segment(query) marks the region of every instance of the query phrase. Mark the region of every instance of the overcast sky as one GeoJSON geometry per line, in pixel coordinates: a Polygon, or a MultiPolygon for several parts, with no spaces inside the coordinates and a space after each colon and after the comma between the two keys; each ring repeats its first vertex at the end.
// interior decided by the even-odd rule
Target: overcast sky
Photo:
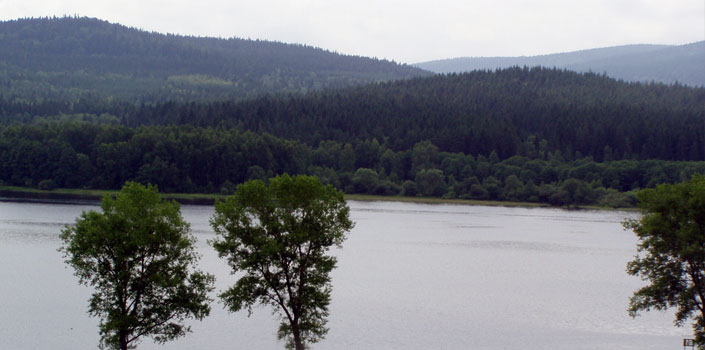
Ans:
{"type": "Polygon", "coordinates": [[[512,56],[545,54],[636,43],[683,44],[705,40],[705,0],[425,0],[197,0],[0,0],[0,20],[28,17],[75,15],[94,17],[150,31],[188,35],[262,39],[305,44],[343,53],[388,59],[404,63],[414,63],[436,59],[470,56],[512,56]]]}

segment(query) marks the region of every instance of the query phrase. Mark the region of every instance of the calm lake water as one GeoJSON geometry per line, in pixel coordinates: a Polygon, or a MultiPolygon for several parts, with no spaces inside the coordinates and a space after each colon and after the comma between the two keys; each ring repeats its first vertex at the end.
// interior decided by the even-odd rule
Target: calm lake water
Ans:
{"type": "MultiPolygon", "coordinates": [[[[636,214],[624,212],[588,211],[350,201],[355,227],[342,249],[333,252],[340,260],[333,274],[333,300],[330,308],[329,335],[312,349],[681,349],[683,337],[690,337],[690,327],[674,328],[672,313],[651,312],[632,320],[627,314],[628,298],[643,282],[625,273],[625,265],[635,254],[636,237],[621,228],[621,221],[636,214]]],[[[60,246],[59,233],[64,225],[73,223],[83,210],[99,209],[95,206],[0,202],[0,349],[96,349],[98,340],[97,321],[86,314],[90,288],[80,286],[56,249],[60,246]]],[[[146,337],[139,349],[284,349],[275,337],[278,322],[268,308],[257,308],[249,319],[246,313],[230,314],[216,301],[210,317],[191,326],[194,332],[179,340],[159,346],[146,337]]],[[[212,206],[182,206],[182,215],[191,223],[202,255],[201,268],[217,275],[217,292],[235,281],[227,267],[205,242],[215,236],[208,225],[212,206]]]]}

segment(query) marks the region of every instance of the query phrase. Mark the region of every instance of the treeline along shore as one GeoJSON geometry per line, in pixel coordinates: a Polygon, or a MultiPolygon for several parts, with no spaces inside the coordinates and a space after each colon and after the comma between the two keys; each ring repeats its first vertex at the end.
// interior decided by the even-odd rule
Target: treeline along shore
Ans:
{"type": "Polygon", "coordinates": [[[87,97],[79,101],[23,101],[3,96],[0,101],[0,179],[3,185],[42,188],[118,189],[127,181],[157,184],[163,192],[229,194],[238,184],[250,179],[266,179],[282,173],[315,175],[347,193],[395,196],[530,202],[559,206],[580,205],[627,207],[636,204],[632,191],[662,183],[683,181],[705,170],[705,89],[677,85],[625,83],[592,73],[581,74],[553,69],[517,67],[493,72],[486,71],[419,78],[294,95],[267,95],[246,101],[138,103],[87,97]]]}
{"type": "Polygon", "coordinates": [[[574,205],[597,205],[615,207],[629,207],[636,204],[631,191],[663,183],[680,181],[696,173],[705,173],[705,162],[650,160],[616,160],[599,162],[589,157],[566,159],[561,153],[542,150],[540,144],[528,155],[517,155],[501,160],[495,151],[486,156],[444,152],[428,141],[418,143],[410,149],[398,151],[391,150],[374,139],[353,144],[328,141],[313,147],[300,142],[235,129],[197,128],[189,126],[145,126],[136,128],[80,122],[46,123],[5,126],[1,132],[2,182],[7,185],[52,189],[58,188],[117,189],[128,180],[158,184],[165,192],[230,194],[237,184],[252,179],[265,179],[280,173],[299,173],[316,175],[324,181],[351,193],[391,196],[414,196],[546,203],[557,206],[574,205]]]}

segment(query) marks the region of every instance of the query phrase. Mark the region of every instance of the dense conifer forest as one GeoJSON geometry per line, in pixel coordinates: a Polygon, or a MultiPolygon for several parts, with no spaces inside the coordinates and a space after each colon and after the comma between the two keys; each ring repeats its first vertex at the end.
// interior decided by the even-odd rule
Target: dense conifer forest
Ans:
{"type": "MultiPolygon", "coordinates": [[[[695,173],[705,173],[705,89],[678,85],[626,83],[597,74],[542,68],[513,67],[507,69],[413,78],[408,67],[392,65],[384,81],[398,73],[407,79],[360,84],[360,75],[343,73],[331,63],[339,55],[301,46],[233,40],[178,37],[143,32],[91,19],[36,20],[43,26],[96,26],[96,40],[76,39],[72,47],[63,47],[76,31],[59,35],[65,63],[36,61],[36,66],[62,67],[74,57],[88,80],[73,81],[65,76],[35,78],[44,71],[27,70],[27,86],[7,78],[18,71],[12,65],[20,59],[18,52],[34,52],[29,57],[49,49],[56,58],[56,50],[46,46],[49,41],[25,40],[39,34],[22,33],[29,20],[3,22],[0,27],[16,26],[11,40],[0,34],[0,40],[24,47],[0,62],[0,143],[0,184],[50,189],[58,187],[75,188],[118,189],[128,180],[157,184],[163,192],[232,193],[236,184],[251,179],[264,179],[280,174],[311,174],[349,193],[539,202],[555,205],[600,205],[620,207],[634,205],[633,190],[686,179],[695,173]],[[255,59],[239,73],[217,70],[227,66],[217,63],[241,45],[259,47],[251,50],[298,50],[304,55],[313,52],[331,59],[330,74],[344,77],[345,84],[319,85],[320,89],[300,89],[304,63],[282,64],[282,71],[292,72],[293,89],[265,90],[245,88],[250,97],[226,98],[218,92],[200,90],[187,97],[169,90],[159,97],[139,88],[134,71],[117,73],[131,59],[144,54],[148,59],[134,64],[146,77],[173,77],[174,71],[205,76],[262,74],[255,59]],[[125,74],[126,97],[99,89],[87,95],[81,89],[111,74],[125,74]],[[125,39],[125,57],[108,53],[115,48],[100,46],[101,34],[125,39]],[[78,92],[66,86],[75,83],[78,92]],[[82,56],[74,52],[93,52],[82,56]]],[[[367,66],[358,70],[368,72],[392,63],[342,57],[367,66]]],[[[272,60],[283,59],[273,52],[272,60]]]]}
{"type": "Polygon", "coordinates": [[[420,69],[388,61],[340,54],[303,45],[235,38],[227,39],[183,36],[148,32],[92,18],[63,17],[59,18],[25,19],[0,22],[0,87],[5,100],[18,101],[58,100],[74,102],[92,96],[147,103],[167,100],[193,101],[248,98],[264,93],[302,92],[425,75],[431,74],[420,69]]]}
{"type": "Polygon", "coordinates": [[[409,149],[419,142],[429,140],[442,151],[489,155],[493,150],[503,159],[526,152],[527,141],[543,145],[547,150],[561,152],[566,159],[589,156],[598,161],[617,159],[705,160],[705,89],[676,85],[624,83],[599,75],[540,68],[515,68],[491,72],[480,71],[455,75],[443,75],[311,93],[304,95],[267,95],[250,100],[190,103],[169,102],[142,106],[119,102],[109,103],[99,99],[86,99],[73,103],[58,101],[15,103],[0,100],[0,111],[6,120],[26,122],[41,116],[49,117],[59,114],[106,114],[125,126],[186,124],[201,127],[237,128],[299,141],[314,146],[327,140],[349,143],[375,139],[392,150],[399,151],[409,149]]]}

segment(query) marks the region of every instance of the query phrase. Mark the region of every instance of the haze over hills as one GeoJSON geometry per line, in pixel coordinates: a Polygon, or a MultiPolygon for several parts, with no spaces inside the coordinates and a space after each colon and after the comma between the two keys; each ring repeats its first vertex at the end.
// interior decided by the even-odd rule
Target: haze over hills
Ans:
{"type": "Polygon", "coordinates": [[[63,17],[59,18],[25,19],[0,22],[0,87],[4,98],[44,100],[76,100],[87,95],[95,95],[99,97],[151,102],[169,99],[188,101],[254,97],[263,93],[302,92],[420,76],[431,74],[417,68],[384,60],[344,55],[304,45],[234,38],[227,39],[181,36],[148,32],[92,18],[63,17]]]}
{"type": "Polygon", "coordinates": [[[582,72],[588,72],[605,73],[609,76],[618,79],[635,82],[659,82],[670,84],[677,82],[693,86],[705,86],[705,40],[695,43],[674,46],[666,45],[629,45],[536,56],[506,57],[466,57],[432,61],[414,64],[417,67],[437,73],[448,73],[478,70],[491,70],[516,66],[537,66],[552,67],[582,72]]]}

